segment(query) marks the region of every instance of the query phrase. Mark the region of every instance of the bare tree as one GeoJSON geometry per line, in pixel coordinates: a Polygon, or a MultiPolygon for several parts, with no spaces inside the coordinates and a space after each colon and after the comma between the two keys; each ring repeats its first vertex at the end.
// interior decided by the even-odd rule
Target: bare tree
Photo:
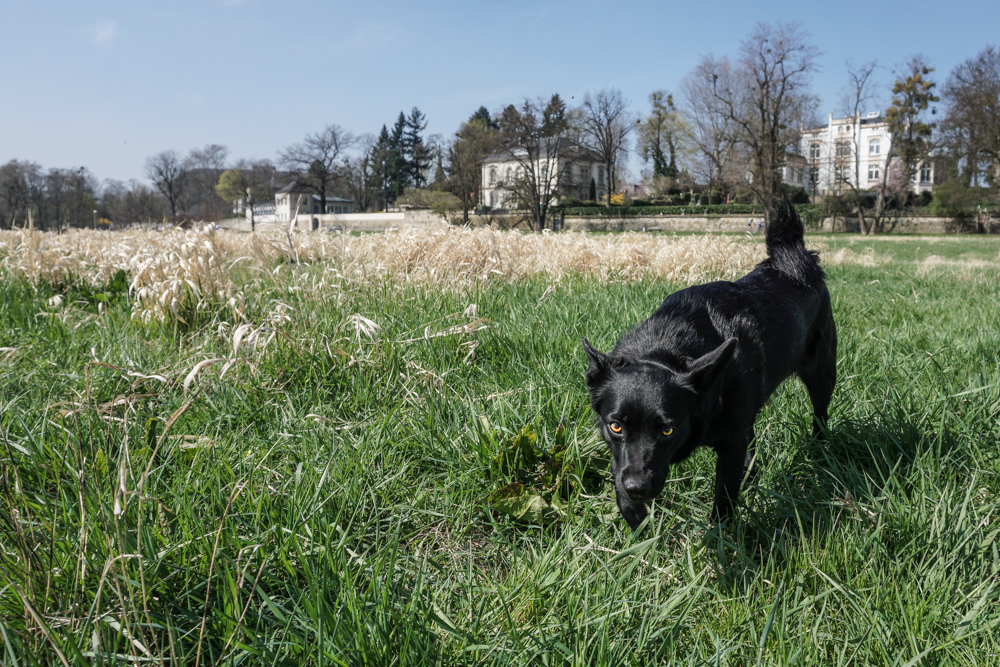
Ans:
{"type": "Polygon", "coordinates": [[[297,184],[315,193],[320,198],[321,212],[326,213],[326,202],[328,194],[332,194],[335,187],[343,177],[343,153],[355,143],[353,135],[337,125],[331,124],[319,133],[307,135],[302,142],[291,146],[280,152],[280,165],[293,173],[297,184]]]}
{"type": "Polygon", "coordinates": [[[459,198],[462,204],[463,216],[463,223],[468,223],[470,209],[474,208],[479,200],[482,186],[482,163],[488,156],[496,151],[499,139],[497,128],[487,119],[475,116],[461,126],[447,150],[448,160],[448,189],[459,198]]]}
{"type": "Polygon", "coordinates": [[[0,227],[7,229],[13,228],[19,216],[26,221],[30,202],[29,173],[40,169],[38,164],[26,161],[12,160],[0,167],[0,227]]]}
{"type": "Polygon", "coordinates": [[[368,210],[375,204],[378,195],[375,176],[377,143],[375,137],[370,134],[363,134],[356,142],[360,150],[358,155],[344,160],[344,182],[347,192],[359,210],[363,212],[368,210]]]}
{"type": "Polygon", "coordinates": [[[852,173],[839,182],[850,190],[850,202],[859,219],[860,230],[865,234],[882,226],[882,211],[876,211],[876,218],[870,222],[866,217],[861,185],[861,129],[860,118],[863,111],[875,105],[878,97],[872,76],[878,67],[877,63],[873,61],[856,66],[851,60],[847,62],[848,80],[841,92],[840,107],[841,112],[854,119],[854,129],[851,135],[849,162],[852,173]]]}
{"type": "Polygon", "coordinates": [[[730,96],[726,103],[722,102],[723,91],[737,91],[741,88],[736,82],[736,71],[728,58],[715,59],[712,55],[704,58],[681,82],[681,110],[691,130],[690,135],[698,156],[693,165],[693,174],[710,185],[710,189],[725,189],[722,184],[729,174],[739,137],[733,116],[742,116],[742,98],[730,96]]]}
{"type": "Polygon", "coordinates": [[[629,136],[636,126],[638,117],[628,109],[628,103],[622,96],[618,89],[602,89],[593,95],[586,93],[575,118],[581,141],[584,145],[598,153],[606,169],[609,180],[609,194],[616,192],[617,185],[616,181],[617,165],[627,159],[629,136]]]}
{"type": "Polygon", "coordinates": [[[229,151],[227,147],[217,144],[210,144],[201,149],[192,149],[189,155],[188,160],[192,173],[192,185],[196,187],[199,195],[199,203],[205,206],[200,213],[215,221],[220,211],[222,203],[217,194],[215,188],[222,174],[225,170],[229,151]]]}
{"type": "Polygon", "coordinates": [[[498,118],[499,130],[499,154],[506,160],[516,164],[517,173],[505,187],[520,206],[530,211],[530,224],[533,230],[544,230],[550,206],[557,194],[558,186],[570,162],[565,158],[572,144],[568,136],[570,128],[566,107],[559,95],[555,94],[547,102],[526,100],[519,108],[512,105],[505,108],[498,118]]]}
{"type": "Polygon", "coordinates": [[[941,123],[941,136],[956,163],[962,184],[966,187],[987,184],[991,186],[991,197],[1000,202],[1000,49],[989,45],[975,57],[966,60],[952,71],[942,89],[942,95],[946,103],[946,112],[941,123]]]}
{"type": "Polygon", "coordinates": [[[816,69],[815,61],[819,54],[818,49],[807,42],[805,33],[797,23],[774,25],[759,23],[749,37],[741,43],[738,70],[727,88],[715,92],[716,98],[726,110],[726,114],[738,131],[739,140],[746,152],[752,176],[751,188],[765,210],[765,215],[769,222],[782,188],[782,168],[786,161],[787,147],[796,145],[801,125],[815,113],[816,99],[809,89],[810,76],[816,69]]]}
{"type": "Polygon", "coordinates": [[[188,186],[189,165],[174,151],[169,149],[147,159],[145,167],[147,176],[166,199],[169,205],[172,217],[176,222],[179,206],[182,202],[188,186]]]}

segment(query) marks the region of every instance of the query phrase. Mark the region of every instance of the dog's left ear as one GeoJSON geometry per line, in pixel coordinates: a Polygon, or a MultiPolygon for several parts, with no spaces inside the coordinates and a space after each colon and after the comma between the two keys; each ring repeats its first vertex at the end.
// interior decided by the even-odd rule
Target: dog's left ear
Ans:
{"type": "Polygon", "coordinates": [[[586,338],[582,338],[582,344],[589,361],[589,367],[585,374],[585,379],[589,388],[593,388],[600,383],[605,378],[610,367],[610,362],[608,356],[595,349],[586,338]]]}
{"type": "Polygon", "coordinates": [[[735,337],[727,340],[713,350],[700,357],[692,362],[688,371],[681,376],[680,380],[695,389],[698,394],[704,394],[710,390],[726,368],[734,355],[738,342],[735,337]]]}

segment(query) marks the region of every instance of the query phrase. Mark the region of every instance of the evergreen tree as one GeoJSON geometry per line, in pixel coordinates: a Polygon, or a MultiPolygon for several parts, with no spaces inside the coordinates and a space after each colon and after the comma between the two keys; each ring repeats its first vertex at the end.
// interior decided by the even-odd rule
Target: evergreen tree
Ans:
{"type": "Polygon", "coordinates": [[[395,154],[392,144],[392,139],[385,125],[383,125],[375,145],[373,156],[374,160],[373,173],[373,187],[380,202],[383,207],[395,201],[396,193],[393,178],[393,167],[395,160],[395,154]]]}
{"type": "MultiPolygon", "coordinates": [[[[403,164],[404,178],[406,185],[416,188],[422,188],[426,186],[426,172],[429,166],[431,154],[428,148],[424,143],[421,133],[426,129],[427,123],[425,115],[415,106],[409,117],[405,119],[405,128],[403,134],[403,164]]],[[[403,118],[402,111],[399,118],[403,118]]]]}
{"type": "Polygon", "coordinates": [[[485,127],[492,130],[499,130],[499,124],[494,120],[489,112],[484,106],[480,106],[480,108],[470,116],[468,123],[473,124],[480,123],[485,127]]]}
{"type": "Polygon", "coordinates": [[[387,202],[395,202],[397,198],[401,196],[407,184],[406,163],[406,117],[404,113],[400,112],[389,139],[388,179],[390,195],[387,202]]]}

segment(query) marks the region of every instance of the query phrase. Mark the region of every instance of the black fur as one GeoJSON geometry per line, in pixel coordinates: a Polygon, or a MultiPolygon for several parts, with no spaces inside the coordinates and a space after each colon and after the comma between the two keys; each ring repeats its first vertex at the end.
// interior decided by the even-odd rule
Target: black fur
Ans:
{"type": "Polygon", "coordinates": [[[609,355],[596,351],[585,338],[582,343],[590,362],[585,377],[602,434],[614,453],[612,467],[619,510],[634,530],[648,514],[644,503],[661,493],[670,465],[686,459],[698,446],[709,446],[718,454],[712,519],[721,521],[731,516],[744,477],[751,474],[754,418],[779,384],[796,373],[807,387],[814,411],[814,433],[821,438],[836,377],[836,332],[829,295],[816,255],[804,247],[802,222],[787,200],[775,214],[766,234],[768,257],[737,282],[715,282],[686,288],[667,297],[653,315],[624,335],[609,355]]]}

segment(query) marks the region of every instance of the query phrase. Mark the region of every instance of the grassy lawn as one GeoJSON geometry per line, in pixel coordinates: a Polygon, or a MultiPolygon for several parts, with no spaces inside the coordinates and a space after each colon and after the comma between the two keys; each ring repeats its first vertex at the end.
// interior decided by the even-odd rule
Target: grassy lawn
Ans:
{"type": "Polygon", "coordinates": [[[0,664],[329,665],[980,665],[1000,663],[1000,261],[1000,239],[810,235],[808,242],[830,256],[845,248],[880,260],[826,264],[840,335],[839,377],[826,444],[809,437],[809,400],[797,379],[782,386],[757,420],[758,448],[764,466],[732,526],[709,525],[715,454],[703,451],[676,467],[645,528],[633,535],[619,516],[585,392],[582,335],[603,350],[681,285],[649,275],[607,277],[583,271],[448,284],[348,272],[333,259],[289,266],[287,257],[259,271],[234,263],[241,296],[143,321],[120,279],[90,286],[0,273],[0,664]]]}

